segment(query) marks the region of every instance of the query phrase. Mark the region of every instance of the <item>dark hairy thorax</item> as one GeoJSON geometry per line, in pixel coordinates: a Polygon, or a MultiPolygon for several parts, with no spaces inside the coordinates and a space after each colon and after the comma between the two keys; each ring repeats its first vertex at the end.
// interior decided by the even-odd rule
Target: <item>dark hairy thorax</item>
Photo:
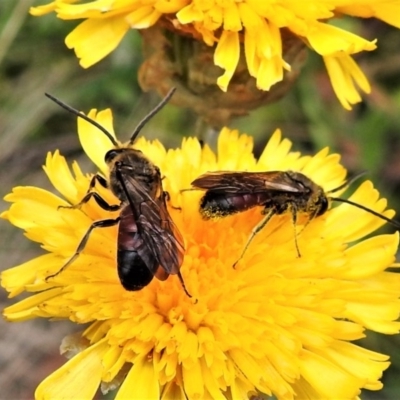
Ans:
{"type": "MultiPolygon", "coordinates": [[[[155,198],[159,195],[161,178],[159,169],[139,150],[128,148],[112,149],[107,153],[105,158],[110,170],[109,182],[111,191],[123,202],[128,200],[121,184],[121,180],[117,175],[119,170],[123,179],[125,175],[133,178],[151,198],[155,198]]],[[[144,200],[138,193],[136,198],[132,198],[133,201],[140,202],[144,200]]],[[[133,192],[131,196],[135,196],[135,192],[133,192]]]]}

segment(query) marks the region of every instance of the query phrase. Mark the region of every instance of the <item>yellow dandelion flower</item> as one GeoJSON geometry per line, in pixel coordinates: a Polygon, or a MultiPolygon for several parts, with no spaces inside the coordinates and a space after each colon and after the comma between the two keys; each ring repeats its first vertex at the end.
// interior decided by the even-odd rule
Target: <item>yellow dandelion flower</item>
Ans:
{"type": "MultiPolygon", "coordinates": [[[[41,244],[46,254],[2,273],[2,285],[13,297],[25,291],[32,295],[4,310],[4,317],[10,321],[21,321],[37,317],[57,319],[65,318],[77,323],[90,325],[80,335],[66,338],[60,350],[73,357],[40,384],[35,394],[37,399],[92,399],[100,384],[103,390],[119,387],[116,398],[187,399],[242,399],[258,393],[272,395],[281,400],[300,398],[354,399],[362,389],[380,390],[382,373],[389,365],[388,356],[365,349],[351,342],[365,336],[365,328],[388,335],[399,332],[400,290],[400,275],[385,270],[393,263],[398,244],[398,233],[365,238],[384,223],[381,219],[347,204],[341,204],[309,222],[300,218],[297,225],[301,258],[297,254],[294,243],[294,229],[289,215],[275,216],[256,237],[240,263],[232,268],[249,234],[262,217],[259,208],[216,221],[203,221],[198,210],[202,192],[186,190],[194,179],[205,172],[221,170],[242,171],[300,170],[328,191],[343,183],[346,172],[339,162],[339,156],[325,149],[312,157],[291,151],[291,142],[275,132],[258,161],[254,156],[252,138],[224,128],[219,137],[217,154],[194,138],[184,139],[180,148],[168,151],[157,141],[139,140],[134,144],[162,170],[164,188],[170,193],[170,214],[184,238],[186,251],[181,271],[192,299],[185,294],[176,276],[170,276],[166,281],[155,280],[138,292],[125,291],[118,279],[116,261],[117,226],[94,230],[83,252],[67,269],[48,280],[71,256],[91,223],[114,215],[90,201],[80,209],[65,209],[58,206],[78,203],[86,193],[91,176],[83,174],[78,165],[73,163],[71,172],[65,159],[57,152],[47,155],[45,171],[60,196],[35,187],[16,187],[5,199],[13,204],[1,216],[23,230],[28,238],[41,244]]],[[[93,136],[104,134],[81,121],[78,126],[82,146],[102,173],[107,173],[103,158],[111,144],[93,136]]],[[[350,199],[389,217],[393,215],[370,182],[363,182],[350,199]]],[[[89,114],[113,132],[110,111],[95,113],[89,114]]],[[[102,196],[112,205],[119,201],[106,189],[99,187],[102,196]]]]}
{"type": "Polygon", "coordinates": [[[342,15],[348,15],[365,18],[377,18],[387,23],[399,28],[400,3],[396,0],[374,2],[370,0],[346,1],[338,1],[312,0],[308,1],[210,0],[126,0],[122,1],[100,0],[82,3],[78,0],[58,0],[43,6],[31,8],[31,13],[38,16],[54,11],[61,20],[80,19],[85,20],[67,36],[66,43],[69,48],[74,48],[82,66],[86,68],[96,63],[114,50],[129,29],[146,29],[158,23],[177,32],[203,40],[208,46],[215,46],[214,63],[223,69],[224,73],[218,78],[217,83],[222,90],[226,91],[238,64],[241,50],[245,56],[249,74],[256,79],[257,87],[262,90],[268,90],[275,84],[283,80],[285,71],[291,71],[291,65],[285,61],[282,49],[282,37],[285,31],[293,34],[324,58],[334,90],[343,106],[347,109],[360,100],[357,87],[369,94],[370,89],[366,77],[353,60],[351,56],[362,51],[370,51],[376,49],[376,40],[368,40],[329,24],[329,20],[342,15]]]}

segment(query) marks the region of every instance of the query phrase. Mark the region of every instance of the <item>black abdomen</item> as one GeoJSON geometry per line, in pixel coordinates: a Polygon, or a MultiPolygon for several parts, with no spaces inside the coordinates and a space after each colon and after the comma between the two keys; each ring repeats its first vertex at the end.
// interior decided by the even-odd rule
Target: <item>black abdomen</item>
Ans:
{"type": "Polygon", "coordinates": [[[121,283],[124,288],[129,291],[135,291],[140,290],[149,284],[153,278],[153,274],[143,261],[139,254],[134,250],[118,250],[117,255],[118,271],[118,275],[121,283]]]}
{"type": "Polygon", "coordinates": [[[118,240],[117,263],[118,275],[122,285],[126,290],[133,291],[139,290],[148,285],[153,278],[157,264],[152,254],[148,249],[138,231],[134,216],[130,207],[126,205],[122,210],[120,216],[120,221],[118,233],[118,240]]]}
{"type": "Polygon", "coordinates": [[[236,194],[214,193],[210,190],[208,190],[201,200],[200,205],[200,212],[205,219],[223,217],[244,211],[257,206],[263,206],[271,198],[270,194],[266,193],[236,194]]]}

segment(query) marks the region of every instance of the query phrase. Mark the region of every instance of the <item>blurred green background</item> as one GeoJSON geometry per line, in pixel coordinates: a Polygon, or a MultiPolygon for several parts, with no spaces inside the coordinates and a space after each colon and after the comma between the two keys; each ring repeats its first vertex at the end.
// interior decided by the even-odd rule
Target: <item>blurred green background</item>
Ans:
{"type": "MultiPolygon", "coordinates": [[[[93,168],[82,154],[76,134],[76,119],[44,97],[44,92],[49,92],[76,108],[87,112],[91,108],[112,108],[114,115],[114,125],[119,139],[127,139],[137,123],[160,99],[155,93],[142,93],[137,82],[137,72],[142,60],[140,34],[134,30],[128,33],[117,50],[92,68],[85,70],[80,67],[74,53],[66,48],[64,39],[77,23],[60,21],[53,15],[36,18],[28,15],[28,9],[34,2],[30,0],[2,0],[0,6],[0,147],[1,199],[16,185],[31,185],[51,189],[41,168],[47,152],[59,149],[70,161],[78,160],[84,171],[93,172],[93,168]]],[[[340,153],[344,164],[352,172],[365,170],[394,209],[400,209],[400,31],[377,21],[346,19],[345,22],[351,31],[370,39],[378,38],[378,50],[358,55],[357,60],[370,80],[373,92],[350,112],[343,109],[333,93],[321,59],[311,52],[305,67],[293,90],[279,102],[259,109],[248,116],[232,121],[229,126],[255,136],[256,152],[261,150],[272,132],[279,127],[294,143],[294,148],[311,154],[326,146],[340,153]]],[[[0,399],[32,399],[35,387],[48,374],[63,363],[64,359],[57,354],[61,338],[78,328],[67,322],[51,322],[39,320],[10,324],[0,320],[0,377],[0,399]]],[[[193,112],[168,105],[142,131],[147,138],[158,138],[168,147],[178,146],[182,136],[191,136],[196,131],[197,117],[193,112]]],[[[363,392],[362,399],[394,399],[400,397],[400,367],[399,336],[386,336],[369,333],[363,344],[368,348],[391,355],[392,366],[384,375],[385,388],[379,392],[363,392]]],[[[1,269],[7,269],[42,253],[39,247],[25,239],[20,231],[4,221],[0,221],[0,237],[1,269]]],[[[1,308],[15,301],[7,300],[5,291],[0,291],[1,308]]],[[[9,206],[1,201],[0,212],[9,206]]]]}

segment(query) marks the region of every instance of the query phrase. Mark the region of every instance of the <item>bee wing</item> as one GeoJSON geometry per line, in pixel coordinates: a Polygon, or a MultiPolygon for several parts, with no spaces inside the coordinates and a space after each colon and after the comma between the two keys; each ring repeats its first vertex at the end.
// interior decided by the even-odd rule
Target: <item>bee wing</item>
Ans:
{"type": "Polygon", "coordinates": [[[165,197],[160,179],[160,193],[159,197],[155,199],[151,198],[144,188],[132,177],[124,174],[123,178],[128,192],[134,191],[134,199],[142,199],[142,201],[133,201],[133,198],[128,200],[135,218],[138,231],[144,243],[157,262],[162,268],[158,268],[155,274],[157,278],[163,280],[167,278],[169,274],[177,274],[184,258],[184,242],[181,234],[169,215],[166,205],[165,197]]]}
{"type": "Polygon", "coordinates": [[[266,190],[286,192],[304,192],[304,186],[292,178],[291,175],[283,171],[253,172],[237,172],[219,171],[217,172],[211,172],[204,174],[196,179],[191,183],[193,187],[215,193],[232,193],[236,194],[243,193],[254,193],[265,192],[266,190]]]}
{"type": "Polygon", "coordinates": [[[173,222],[166,208],[163,197],[159,200],[150,202],[146,202],[141,205],[141,213],[137,221],[137,225],[144,242],[164,271],[158,270],[156,275],[160,280],[164,275],[167,279],[168,274],[177,274],[183,261],[184,255],[183,237],[173,222]]]}
{"type": "Polygon", "coordinates": [[[152,253],[149,251],[144,241],[142,236],[138,233],[138,226],[135,215],[136,214],[129,205],[123,207],[120,214],[119,243],[119,250],[129,250],[133,247],[143,262],[154,275],[158,267],[158,264],[152,253]],[[124,229],[120,229],[122,224],[124,225],[124,229]]]}
{"type": "Polygon", "coordinates": [[[138,254],[146,266],[151,272],[156,277],[161,280],[166,280],[168,276],[168,272],[167,274],[161,266],[160,266],[153,253],[149,251],[148,247],[144,241],[143,241],[141,245],[142,246],[137,247],[136,250],[138,254]]]}

